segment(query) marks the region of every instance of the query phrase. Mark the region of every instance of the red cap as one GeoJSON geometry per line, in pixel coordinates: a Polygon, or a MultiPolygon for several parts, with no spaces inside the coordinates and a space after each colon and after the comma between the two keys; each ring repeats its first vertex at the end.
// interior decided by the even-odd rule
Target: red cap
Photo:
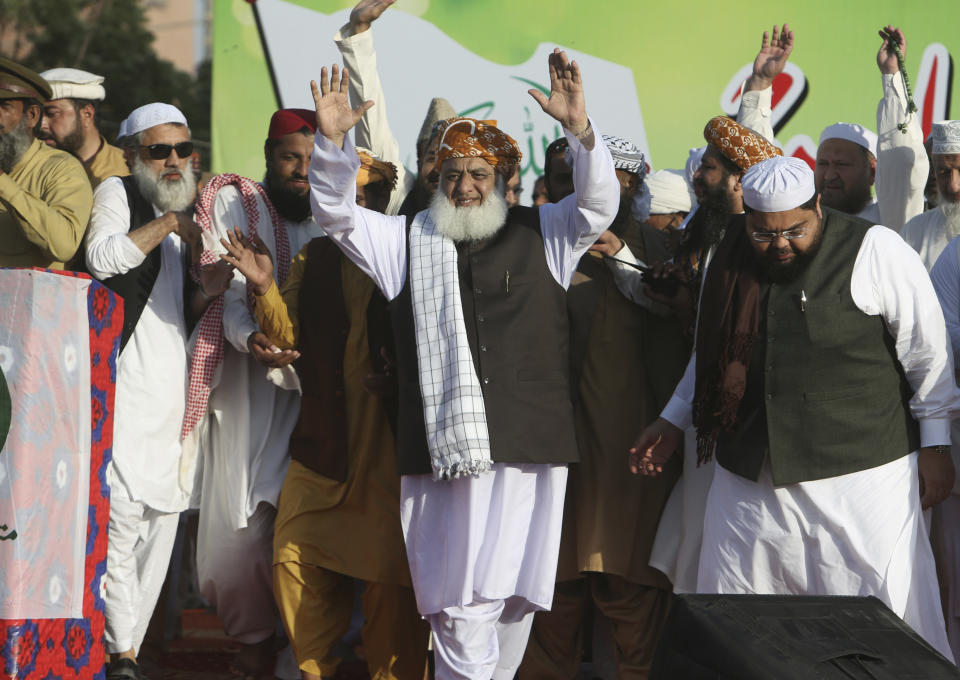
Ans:
{"type": "Polygon", "coordinates": [[[305,127],[311,132],[316,132],[316,112],[309,109],[280,109],[273,114],[269,125],[268,138],[272,140],[278,140],[288,134],[300,131],[305,127]]]}

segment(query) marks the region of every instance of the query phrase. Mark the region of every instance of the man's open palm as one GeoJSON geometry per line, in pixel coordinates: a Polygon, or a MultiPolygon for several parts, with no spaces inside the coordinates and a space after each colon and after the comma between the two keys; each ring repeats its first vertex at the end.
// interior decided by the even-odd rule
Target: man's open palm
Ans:
{"type": "Polygon", "coordinates": [[[579,67],[575,61],[569,61],[566,54],[557,47],[548,57],[548,64],[551,89],[549,98],[537,90],[533,89],[528,91],[545,112],[559,122],[564,127],[575,134],[582,132],[587,126],[584,95],[579,67]]]}
{"type": "Polygon", "coordinates": [[[315,105],[317,128],[321,133],[339,146],[342,146],[343,137],[359,122],[365,112],[375,104],[371,101],[366,101],[356,108],[351,108],[348,96],[349,74],[345,68],[342,72],[342,78],[339,66],[335,64],[331,67],[329,75],[326,67],[322,67],[319,88],[315,80],[310,82],[315,105]]]}

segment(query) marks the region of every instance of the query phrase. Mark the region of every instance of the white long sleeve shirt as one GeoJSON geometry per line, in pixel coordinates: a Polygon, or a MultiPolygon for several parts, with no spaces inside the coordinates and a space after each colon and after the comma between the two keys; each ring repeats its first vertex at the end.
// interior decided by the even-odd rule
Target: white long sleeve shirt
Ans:
{"type": "MultiPolygon", "coordinates": [[[[357,206],[355,200],[355,178],[360,164],[348,136],[342,150],[318,132],[310,167],[311,201],[315,220],[351,260],[375,282],[388,300],[395,299],[407,280],[406,218],[400,216],[388,216],[357,206]]],[[[556,281],[567,289],[580,258],[614,219],[619,205],[620,190],[610,152],[601,141],[600,132],[594,124],[595,145],[589,151],[569,132],[565,132],[574,158],[574,177],[575,193],[554,204],[545,204],[539,208],[542,234],[548,266],[556,281]]]]}
{"type": "MultiPolygon", "coordinates": [[[[874,226],[866,233],[854,264],[850,285],[852,298],[859,309],[869,315],[880,315],[895,341],[897,357],[914,392],[909,403],[910,413],[919,422],[922,447],[950,443],[950,421],[960,410],[960,393],[954,380],[953,354],[950,349],[944,317],[929,277],[919,257],[894,231],[882,226],[874,226]]],[[[682,379],[660,416],[684,430],[691,426],[696,374],[696,354],[694,352],[682,379]]]]}
{"type": "Polygon", "coordinates": [[[929,163],[923,144],[923,135],[918,114],[912,114],[905,134],[896,127],[907,120],[907,101],[902,78],[899,74],[882,74],[883,96],[878,104],[876,117],[878,134],[875,182],[876,199],[856,216],[876,224],[881,224],[900,233],[907,221],[923,212],[924,204],[924,192],[929,170],[929,163]]]}
{"type": "MultiPolygon", "coordinates": [[[[161,512],[178,512],[187,508],[190,495],[180,486],[181,444],[180,435],[186,402],[188,371],[187,352],[188,336],[184,317],[183,262],[187,247],[176,234],[169,234],[160,242],[161,268],[139,320],[117,363],[114,427],[113,468],[129,492],[130,498],[161,512]]],[[[96,188],[89,229],[85,238],[86,262],[91,273],[100,280],[126,272],[142,263],[146,256],[129,237],[130,211],[122,182],[116,177],[107,179],[96,188]]],[[[162,214],[154,207],[155,216],[162,214]]]]}
{"type": "MultiPolygon", "coordinates": [[[[208,497],[204,502],[212,502],[226,509],[233,529],[244,528],[261,501],[276,506],[289,462],[288,444],[299,415],[299,394],[296,390],[282,389],[275,383],[296,383],[294,366],[270,370],[260,364],[248,353],[247,338],[260,329],[249,308],[246,280],[236,269],[229,289],[224,293],[223,332],[229,346],[225,348],[223,363],[210,397],[210,410],[218,425],[202,446],[212,446],[213,458],[205,458],[203,493],[208,497]]],[[[251,231],[240,192],[233,186],[225,186],[216,193],[211,214],[212,227],[218,238],[226,236],[226,231],[236,226],[246,235],[251,231]]],[[[325,235],[312,218],[296,223],[283,220],[292,258],[313,238],[325,235]]],[[[258,216],[256,230],[276,263],[276,240],[268,209],[262,197],[255,198],[258,216]]]]}
{"type": "Polygon", "coordinates": [[[901,233],[904,240],[918,252],[927,269],[931,269],[945,250],[953,235],[947,230],[947,220],[944,214],[939,208],[935,207],[914,217],[907,222],[901,233]]]}
{"type": "Polygon", "coordinates": [[[373,151],[382,161],[391,163],[396,167],[397,181],[386,210],[386,215],[397,215],[406,196],[414,188],[415,177],[407,172],[402,162],[399,146],[389,126],[385,98],[377,69],[377,59],[374,49],[372,28],[358,34],[350,34],[348,23],[335,35],[334,40],[343,57],[345,67],[350,74],[349,95],[351,106],[356,107],[366,101],[375,101],[375,106],[365,112],[359,123],[354,127],[355,144],[373,151]]]}

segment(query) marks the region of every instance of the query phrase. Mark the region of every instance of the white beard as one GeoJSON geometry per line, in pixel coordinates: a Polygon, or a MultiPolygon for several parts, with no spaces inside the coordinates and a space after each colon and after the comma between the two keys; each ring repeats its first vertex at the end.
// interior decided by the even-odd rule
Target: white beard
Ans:
{"type": "Polygon", "coordinates": [[[456,207],[440,189],[435,192],[428,209],[431,217],[440,233],[455,242],[484,240],[494,235],[505,225],[508,209],[505,199],[498,183],[494,191],[489,192],[479,206],[456,207]]]}
{"type": "Polygon", "coordinates": [[[960,235],[960,202],[950,202],[942,199],[937,208],[946,219],[944,227],[947,233],[951,239],[960,235]]]}
{"type": "Polygon", "coordinates": [[[180,211],[187,210],[196,198],[197,184],[195,174],[189,161],[183,170],[164,169],[157,173],[147,166],[139,156],[135,155],[133,160],[132,171],[139,189],[143,196],[162,212],[180,211]],[[176,172],[181,175],[179,180],[162,179],[164,174],[176,172]]]}

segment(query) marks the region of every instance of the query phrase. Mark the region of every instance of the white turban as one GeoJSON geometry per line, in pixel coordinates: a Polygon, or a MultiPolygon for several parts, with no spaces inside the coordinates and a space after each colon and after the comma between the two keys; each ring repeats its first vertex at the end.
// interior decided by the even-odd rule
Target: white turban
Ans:
{"type": "Polygon", "coordinates": [[[932,154],[938,155],[953,154],[960,154],[960,120],[948,120],[939,122],[933,123],[931,135],[932,137],[932,154]]]}
{"type": "Polygon", "coordinates": [[[703,146],[698,148],[691,148],[688,153],[688,159],[685,168],[685,178],[688,184],[692,187],[693,183],[693,177],[695,173],[699,168],[701,164],[703,156],[708,146],[703,146]]]}
{"type": "Polygon", "coordinates": [[[831,139],[841,139],[852,142],[864,148],[876,157],[877,151],[877,143],[878,139],[876,134],[870,130],[858,124],[844,123],[836,123],[824,129],[820,136],[819,144],[823,144],[824,141],[831,139]]]}
{"type": "Polygon", "coordinates": [[[105,98],[105,91],[103,84],[105,78],[82,70],[71,68],[56,68],[45,71],[39,75],[50,84],[52,92],[51,100],[67,98],[100,101],[105,98]]]}
{"type": "Polygon", "coordinates": [[[650,214],[666,214],[680,212],[688,213],[696,203],[696,199],[686,180],[684,172],[679,170],[666,169],[654,172],[647,176],[646,183],[652,195],[650,209],[650,214]]]}
{"type": "Polygon", "coordinates": [[[125,121],[126,127],[121,123],[121,136],[131,136],[158,125],[167,124],[178,124],[187,125],[187,121],[183,113],[177,107],[163,103],[152,103],[140,107],[131,112],[125,121]]]}
{"type": "Polygon", "coordinates": [[[798,158],[790,156],[777,156],[758,163],[748,169],[741,178],[743,202],[752,209],[761,212],[784,212],[798,207],[808,201],[815,193],[814,174],[807,163],[798,158]]]}

